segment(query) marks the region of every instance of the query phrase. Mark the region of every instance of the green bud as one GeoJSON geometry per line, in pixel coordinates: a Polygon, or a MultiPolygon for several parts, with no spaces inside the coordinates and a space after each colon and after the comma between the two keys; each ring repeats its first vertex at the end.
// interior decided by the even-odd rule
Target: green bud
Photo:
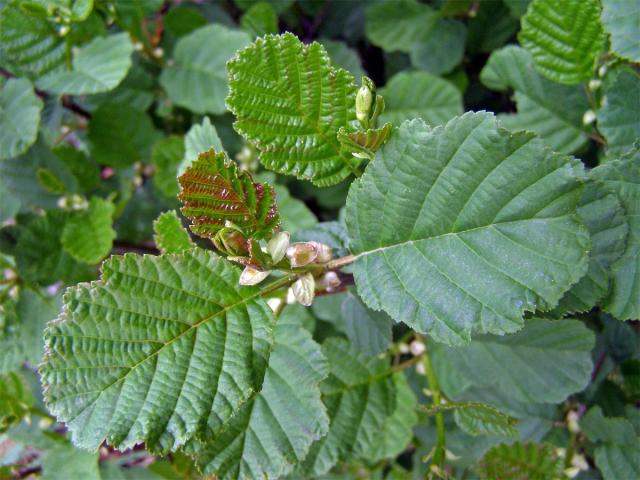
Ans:
{"type": "Polygon", "coordinates": [[[245,256],[249,251],[247,239],[239,231],[232,227],[225,227],[218,231],[213,240],[214,246],[221,252],[228,255],[237,256],[245,256]]]}
{"type": "Polygon", "coordinates": [[[356,98],[356,116],[357,120],[363,124],[367,124],[371,110],[373,102],[373,93],[369,87],[363,84],[358,91],[356,98]]]}

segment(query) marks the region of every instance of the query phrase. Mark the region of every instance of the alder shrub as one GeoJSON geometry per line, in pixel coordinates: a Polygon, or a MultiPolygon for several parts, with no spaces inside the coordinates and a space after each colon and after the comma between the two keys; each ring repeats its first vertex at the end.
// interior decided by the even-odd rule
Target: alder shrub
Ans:
{"type": "Polygon", "coordinates": [[[155,0],[5,0],[0,11],[0,221],[0,369],[0,477],[60,479],[419,479],[582,479],[631,480],[640,478],[640,359],[637,321],[640,316],[640,7],[627,0],[379,1],[178,2],[155,0]]]}

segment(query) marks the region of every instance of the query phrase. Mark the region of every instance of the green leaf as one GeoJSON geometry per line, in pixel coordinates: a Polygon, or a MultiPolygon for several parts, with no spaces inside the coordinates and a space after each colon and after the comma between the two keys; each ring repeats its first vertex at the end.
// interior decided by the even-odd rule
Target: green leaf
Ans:
{"type": "Polygon", "coordinates": [[[323,397],[330,419],[329,433],[313,445],[299,472],[316,476],[324,474],[340,461],[358,459],[374,462],[395,456],[403,450],[412,437],[411,429],[417,420],[415,411],[416,400],[402,373],[394,373],[386,360],[367,356],[350,347],[347,341],[331,337],[323,344],[322,351],[329,361],[331,372],[329,376],[321,385],[323,397]]]}
{"type": "Polygon", "coordinates": [[[174,210],[164,212],[155,220],[153,225],[155,234],[154,239],[156,246],[160,249],[162,253],[179,253],[183,251],[191,249],[194,245],[190,238],[189,234],[183,226],[180,219],[174,210]]]}
{"type": "Polygon", "coordinates": [[[15,372],[9,372],[8,374],[0,376],[0,397],[3,401],[0,405],[0,433],[6,432],[8,428],[20,422],[24,416],[28,413],[33,404],[33,398],[29,389],[21,375],[15,372]]]}
{"type": "Polygon", "coordinates": [[[624,216],[629,228],[629,232],[625,250],[621,257],[613,263],[612,268],[613,285],[609,297],[602,302],[604,310],[621,320],[630,320],[640,318],[640,163],[633,158],[629,157],[622,160],[614,160],[606,163],[590,171],[590,178],[595,182],[602,183],[607,192],[617,195],[624,211],[624,216]]]}
{"type": "Polygon", "coordinates": [[[351,72],[355,79],[361,79],[365,75],[360,58],[356,52],[347,46],[344,42],[331,40],[322,38],[320,42],[325,48],[331,59],[331,62],[336,66],[351,72]]]}
{"type": "Polygon", "coordinates": [[[635,432],[632,424],[624,418],[605,418],[599,406],[590,409],[588,413],[581,419],[580,426],[587,438],[597,444],[595,451],[595,461],[605,480],[616,480],[624,478],[637,478],[640,474],[640,458],[637,454],[637,446],[640,442],[640,438],[635,432]]]}
{"type": "Polygon", "coordinates": [[[0,375],[17,370],[27,361],[32,367],[37,365],[42,354],[43,343],[42,338],[42,332],[46,323],[55,317],[58,307],[55,301],[27,288],[23,288],[20,292],[18,301],[14,304],[3,304],[7,315],[4,333],[0,333],[0,375]]]}
{"type": "Polygon", "coordinates": [[[348,177],[360,162],[342,150],[336,136],[340,127],[356,130],[354,102],[357,88],[350,73],[332,67],[325,49],[318,42],[305,46],[293,35],[288,33],[280,36],[267,36],[259,39],[228,63],[230,92],[227,102],[228,107],[237,117],[234,128],[260,151],[260,162],[270,170],[308,180],[319,186],[333,185],[348,177]]]}
{"type": "Polygon", "coordinates": [[[63,247],[60,240],[63,234],[69,214],[60,210],[49,210],[44,215],[28,214],[22,214],[17,216],[17,224],[5,227],[1,230],[9,231],[15,244],[14,249],[10,254],[14,256],[19,275],[29,282],[37,283],[44,286],[53,284],[61,280],[70,282],[75,281],[86,280],[91,271],[89,266],[78,263],[63,247]]]}
{"type": "Polygon", "coordinates": [[[437,22],[439,16],[431,7],[415,0],[387,0],[373,5],[366,10],[365,26],[367,38],[375,45],[380,47],[389,52],[396,51],[409,52],[413,44],[425,37],[425,33],[437,22]]]}
{"type": "Polygon", "coordinates": [[[67,220],[61,238],[61,242],[64,249],[77,260],[93,265],[99,262],[108,255],[111,250],[116,234],[112,227],[115,208],[112,202],[95,196],[90,199],[88,209],[83,212],[76,213],[67,220]]]}
{"type": "Polygon", "coordinates": [[[438,20],[436,24],[430,29],[426,38],[413,44],[410,51],[411,62],[416,67],[436,75],[447,73],[454,69],[463,59],[467,31],[465,25],[461,22],[454,20],[444,18],[438,20]]]}
{"type": "Polygon", "coordinates": [[[564,478],[562,459],[557,456],[554,446],[550,444],[522,443],[518,442],[510,445],[501,444],[491,449],[481,460],[478,472],[482,480],[491,480],[502,478],[513,480],[546,480],[564,478]]]}
{"type": "Polygon", "coordinates": [[[353,268],[358,292],[366,304],[374,310],[384,309],[392,317],[444,343],[461,344],[469,341],[472,332],[507,333],[522,328],[524,311],[548,310],[556,305],[565,291],[585,274],[588,264],[589,235],[574,213],[581,194],[582,163],[575,159],[552,153],[532,134],[525,132],[512,134],[500,128],[493,114],[471,112],[433,129],[420,120],[405,122],[369,165],[363,176],[352,184],[347,201],[346,223],[351,239],[351,251],[358,257],[353,268]]]}
{"type": "Polygon", "coordinates": [[[50,324],[45,333],[46,353],[40,369],[47,406],[71,430],[74,443],[82,448],[96,448],[104,441],[122,450],[143,442],[153,451],[167,452],[183,445],[197,434],[230,429],[244,414],[263,387],[273,345],[274,317],[257,288],[238,286],[240,271],[208,250],[194,249],[177,255],[112,257],[103,263],[101,281],[90,284],[80,284],[66,291],[64,309],[59,318],[50,324]]]}
{"type": "Polygon", "coordinates": [[[0,182],[7,196],[25,207],[37,206],[43,208],[52,208],[57,205],[58,195],[53,194],[44,189],[37,179],[36,172],[43,167],[52,171],[58,178],[62,180],[68,190],[72,190],[74,180],[65,175],[65,165],[52,152],[40,138],[24,155],[0,161],[0,182]]]}
{"type": "Polygon", "coordinates": [[[640,45],[637,40],[638,28],[640,24],[640,5],[634,2],[629,2],[626,0],[602,0],[602,15],[601,19],[605,30],[610,35],[611,49],[616,55],[622,58],[636,63],[640,62],[640,45]]]}
{"type": "Polygon", "coordinates": [[[126,32],[106,37],[97,37],[88,44],[80,49],[73,59],[72,70],[56,70],[39,79],[36,83],[37,87],[58,95],[86,95],[106,92],[112,90],[122,82],[131,66],[131,55],[133,51],[133,46],[126,32]]]}
{"type": "MultiPolygon", "coordinates": [[[[267,0],[266,3],[270,4],[277,13],[282,13],[286,10],[291,7],[295,0],[267,0]]],[[[264,0],[234,0],[237,6],[242,10],[246,10],[259,3],[263,3],[264,0]]]]}
{"type": "Polygon", "coordinates": [[[240,24],[245,31],[254,37],[259,37],[268,34],[274,34],[278,33],[278,17],[272,6],[266,2],[259,2],[252,5],[243,15],[240,20],[240,24]]]}
{"type": "Polygon", "coordinates": [[[628,227],[622,207],[615,193],[609,191],[599,183],[590,180],[587,184],[577,210],[579,216],[589,231],[591,239],[591,247],[589,251],[589,267],[586,275],[565,294],[554,313],[560,316],[566,313],[587,311],[609,293],[611,276],[610,270],[611,265],[625,252],[628,227]]]}
{"type": "Polygon", "coordinates": [[[456,408],[454,412],[454,417],[457,424],[461,429],[473,436],[483,435],[502,436],[517,436],[518,433],[514,426],[517,422],[514,418],[507,415],[487,404],[475,403],[477,404],[468,404],[463,408],[456,408]]]}
{"type": "Polygon", "coordinates": [[[62,478],[90,480],[103,480],[99,470],[98,464],[99,456],[98,452],[88,452],[78,449],[67,443],[60,443],[47,450],[46,455],[42,462],[42,480],[58,480],[62,478]]]}
{"type": "Polygon", "coordinates": [[[89,123],[88,137],[92,145],[91,154],[96,161],[100,164],[116,167],[125,167],[131,165],[137,161],[147,160],[150,156],[152,146],[159,137],[159,132],[155,130],[152,122],[147,114],[129,105],[117,103],[109,103],[101,106],[94,112],[89,123]]]}
{"type": "Polygon", "coordinates": [[[604,39],[602,26],[600,22],[600,4],[598,0],[565,0],[561,2],[554,0],[533,0],[529,6],[527,13],[521,20],[521,30],[518,36],[519,42],[532,54],[537,70],[543,75],[553,81],[570,85],[579,83],[590,79],[595,69],[597,58],[601,51],[604,39]]]}
{"type": "Polygon", "coordinates": [[[479,2],[477,12],[468,22],[468,31],[466,45],[466,49],[473,54],[480,52],[489,53],[501,47],[512,39],[519,27],[519,22],[511,15],[509,10],[503,1],[490,1],[488,2],[479,2]]]}
{"type": "Polygon", "coordinates": [[[159,191],[166,197],[170,199],[175,199],[180,190],[177,178],[178,174],[178,170],[185,156],[185,150],[184,141],[181,136],[172,135],[163,138],[154,144],[151,153],[151,160],[155,167],[154,176],[154,184],[159,191]]]}
{"type": "Polygon", "coordinates": [[[0,13],[0,62],[15,75],[36,78],[61,66],[64,61],[65,53],[64,39],[57,34],[55,26],[46,19],[29,13],[20,7],[16,2],[5,4],[0,13]]]}
{"type": "Polygon", "coordinates": [[[388,139],[392,132],[393,127],[390,123],[386,123],[382,128],[376,129],[368,129],[365,131],[361,131],[349,133],[342,127],[338,132],[337,138],[342,143],[343,148],[358,158],[362,158],[373,159],[375,153],[388,139]]]}
{"type": "Polygon", "coordinates": [[[106,103],[116,103],[125,104],[143,111],[147,111],[154,101],[153,89],[155,85],[155,77],[139,62],[134,62],[128,72],[125,78],[114,90],[89,96],[85,98],[83,102],[91,112],[106,103]]]}
{"type": "Polygon", "coordinates": [[[469,434],[475,436],[482,435],[505,436],[517,436],[518,432],[514,427],[518,420],[488,404],[476,402],[448,402],[437,405],[422,405],[420,409],[431,415],[445,411],[453,411],[456,424],[464,431],[469,434]]]}
{"type": "Polygon", "coordinates": [[[53,151],[54,155],[60,160],[61,166],[56,168],[55,164],[47,168],[60,180],[65,184],[65,190],[87,193],[98,189],[101,181],[98,166],[91,160],[87,156],[84,152],[76,149],[69,145],[59,145],[53,151]],[[63,180],[65,171],[75,181],[63,180]],[[58,170],[58,173],[54,172],[51,168],[58,170]]]}
{"type": "Polygon", "coordinates": [[[250,43],[250,36],[244,32],[230,29],[219,24],[213,24],[198,29],[178,41],[174,51],[174,64],[164,69],[160,77],[160,83],[174,103],[197,113],[208,113],[221,114],[225,112],[225,98],[228,92],[228,80],[224,65],[237,51],[250,43]],[[203,45],[215,45],[215,48],[203,48],[203,45]]]}
{"type": "Polygon", "coordinates": [[[509,46],[492,53],[487,64],[481,72],[480,78],[485,85],[496,90],[505,90],[509,88],[515,90],[515,98],[518,110],[518,114],[501,114],[497,116],[504,126],[512,130],[523,129],[533,131],[545,140],[548,145],[559,152],[568,153],[574,152],[586,144],[589,138],[582,125],[582,118],[589,105],[583,88],[560,85],[546,79],[535,71],[532,56],[525,50],[519,47],[509,46]]]}
{"type": "Polygon", "coordinates": [[[43,102],[36,95],[30,82],[25,79],[10,79],[5,83],[0,92],[0,160],[18,156],[25,152],[36,142],[43,102]]]}
{"type": "Polygon", "coordinates": [[[384,88],[380,89],[379,94],[384,97],[386,106],[384,113],[380,115],[379,122],[390,122],[397,126],[405,120],[421,117],[426,123],[434,126],[445,123],[455,116],[463,113],[462,97],[460,92],[454,85],[443,79],[424,72],[403,72],[394,76],[384,88]]]}
{"type": "Polygon", "coordinates": [[[232,162],[224,152],[220,153],[211,150],[200,155],[179,179],[181,190],[179,198],[183,205],[182,212],[192,223],[191,230],[199,236],[212,239],[218,231],[226,226],[227,220],[239,227],[247,238],[252,237],[259,239],[268,238],[281,222],[276,204],[274,188],[268,185],[255,182],[247,171],[241,170],[232,162]]]}
{"type": "Polygon", "coordinates": [[[628,152],[640,136],[640,117],[638,113],[640,109],[640,95],[636,95],[640,88],[640,74],[629,68],[622,67],[616,69],[608,74],[604,80],[602,105],[596,112],[598,129],[603,135],[607,141],[607,154],[614,156],[628,152]]]}
{"type": "Polygon", "coordinates": [[[50,170],[46,168],[39,168],[36,172],[36,177],[41,186],[47,191],[51,193],[59,195],[65,193],[66,189],[64,184],[57,176],[57,175],[50,170]]]}
{"type": "Polygon", "coordinates": [[[278,478],[291,470],[294,464],[305,459],[311,443],[327,434],[329,421],[320,397],[319,382],[328,374],[328,365],[318,345],[311,339],[311,335],[300,325],[299,321],[281,317],[275,329],[275,340],[260,392],[256,391],[228,423],[210,429],[198,440],[189,445],[189,450],[202,471],[221,479],[252,478],[278,478]]]}
{"type": "Polygon", "coordinates": [[[438,347],[438,355],[446,359],[467,384],[491,389],[514,401],[539,403],[562,402],[569,395],[580,391],[588,385],[592,369],[592,364],[590,352],[594,344],[594,334],[578,320],[557,320],[529,319],[522,330],[514,334],[503,336],[484,335],[474,339],[469,345],[462,347],[438,347]],[[531,374],[534,367],[537,375],[531,374]]]}
{"type": "Polygon", "coordinates": [[[204,117],[201,124],[194,124],[187,133],[184,138],[185,150],[184,158],[178,169],[178,176],[183,174],[186,169],[191,163],[197,159],[200,153],[206,152],[212,149],[219,152],[224,151],[224,148],[215,127],[211,123],[209,117],[204,117]]]}
{"type": "Polygon", "coordinates": [[[360,299],[350,292],[347,292],[341,306],[341,311],[345,326],[345,332],[351,344],[354,348],[368,355],[376,355],[386,350],[389,346],[392,340],[392,321],[390,317],[383,312],[372,311],[365,306],[360,299]]]}
{"type": "Polygon", "coordinates": [[[286,186],[278,184],[273,185],[276,196],[277,209],[281,218],[281,226],[282,230],[293,233],[301,229],[310,228],[317,224],[318,220],[312,211],[308,208],[304,202],[292,196],[286,186]]]}

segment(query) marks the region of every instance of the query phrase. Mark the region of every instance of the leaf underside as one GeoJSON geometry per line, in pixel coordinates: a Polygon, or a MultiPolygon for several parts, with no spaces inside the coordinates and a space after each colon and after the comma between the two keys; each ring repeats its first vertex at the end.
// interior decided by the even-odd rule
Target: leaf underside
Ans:
{"type": "Polygon", "coordinates": [[[532,133],[522,132],[512,134],[499,127],[494,116],[487,113],[468,113],[441,127],[431,128],[419,120],[405,122],[370,164],[362,177],[354,182],[348,195],[346,222],[352,241],[351,250],[359,257],[354,266],[355,283],[362,298],[372,309],[383,309],[397,321],[401,321],[441,342],[459,344],[469,342],[471,331],[504,334],[522,328],[524,311],[547,310],[553,308],[566,290],[583,276],[587,268],[588,233],[574,213],[581,194],[582,164],[575,159],[552,153],[532,133]]]}

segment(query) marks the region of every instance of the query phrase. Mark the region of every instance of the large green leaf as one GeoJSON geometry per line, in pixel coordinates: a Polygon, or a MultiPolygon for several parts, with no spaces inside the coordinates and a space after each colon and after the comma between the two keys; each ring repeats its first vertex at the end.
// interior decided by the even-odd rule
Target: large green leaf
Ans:
{"type": "Polygon", "coordinates": [[[600,22],[600,4],[598,0],[533,0],[528,9],[527,14],[520,19],[522,28],[518,38],[520,42],[533,56],[537,70],[551,80],[566,84],[576,84],[590,79],[595,69],[597,58],[602,48],[604,38],[602,26],[600,22]]]}
{"type": "Polygon", "coordinates": [[[244,32],[230,29],[219,24],[213,24],[198,29],[178,41],[174,53],[174,64],[164,69],[160,78],[160,82],[167,92],[171,100],[175,103],[197,113],[208,113],[221,114],[225,112],[225,98],[228,92],[228,81],[224,65],[237,51],[250,43],[250,36],[244,32]]]}
{"type": "Polygon", "coordinates": [[[80,49],[73,59],[72,70],[57,70],[39,79],[35,84],[41,89],[57,94],[82,95],[95,94],[112,90],[124,79],[131,66],[131,55],[133,51],[133,46],[126,32],[106,37],[97,37],[88,44],[80,49]]]}
{"type": "Polygon", "coordinates": [[[595,456],[595,461],[605,480],[617,480],[625,478],[640,478],[640,457],[637,450],[637,446],[640,442],[640,438],[636,433],[631,422],[623,418],[608,418],[604,416],[600,407],[596,406],[591,409],[580,421],[581,428],[589,440],[596,443],[595,456]]]}
{"type": "Polygon", "coordinates": [[[608,294],[611,280],[610,267],[625,251],[628,228],[624,212],[616,194],[612,192],[597,182],[589,181],[586,186],[577,211],[579,216],[589,231],[591,239],[591,247],[589,251],[589,267],[586,275],[566,293],[555,310],[554,314],[563,314],[569,312],[581,312],[589,310],[600,300],[608,294]]]}
{"type": "Polygon", "coordinates": [[[324,48],[318,42],[305,46],[293,35],[288,33],[280,36],[270,35],[259,39],[228,63],[230,94],[227,100],[228,107],[237,117],[234,127],[239,133],[256,146],[260,153],[260,161],[266,168],[285,174],[293,174],[299,178],[312,180],[317,186],[327,186],[335,184],[346,178],[356,168],[359,161],[343,150],[336,136],[341,126],[354,131],[356,86],[351,74],[344,70],[334,69],[324,48]]]}
{"type": "Polygon", "coordinates": [[[323,400],[330,417],[329,433],[313,445],[300,470],[309,475],[322,475],[340,461],[358,459],[374,462],[395,456],[403,450],[412,437],[411,429],[417,420],[415,411],[416,400],[402,373],[394,373],[387,360],[367,356],[350,347],[348,342],[342,339],[332,338],[323,343],[323,352],[330,362],[331,374],[321,385],[323,400]]]}
{"type": "Polygon", "coordinates": [[[607,140],[608,154],[614,156],[628,152],[640,136],[640,95],[640,76],[635,70],[625,67],[616,69],[608,74],[604,81],[602,105],[597,111],[597,125],[599,130],[607,140]]]}
{"type": "Polygon", "coordinates": [[[611,50],[620,57],[637,63],[640,62],[640,42],[638,42],[638,32],[640,28],[640,4],[636,2],[630,2],[627,0],[602,0],[602,16],[601,18],[605,31],[610,34],[611,50]]]}
{"type": "Polygon", "coordinates": [[[367,37],[371,42],[387,51],[398,51],[409,52],[413,44],[425,37],[425,33],[437,22],[439,16],[431,7],[415,0],[387,0],[373,5],[366,12],[366,20],[365,25],[367,37]]]}
{"type": "Polygon", "coordinates": [[[149,115],[127,104],[115,103],[108,103],[99,107],[93,114],[89,124],[88,138],[91,142],[91,154],[98,163],[116,167],[126,167],[138,161],[149,160],[152,146],[159,137],[159,133],[155,129],[149,115]]]}
{"type": "Polygon", "coordinates": [[[320,390],[317,384],[328,374],[328,364],[319,347],[301,325],[299,320],[281,317],[275,330],[275,339],[262,385],[227,424],[210,429],[198,440],[189,445],[189,451],[194,457],[199,467],[206,473],[221,479],[252,478],[278,478],[290,471],[294,464],[305,458],[311,444],[326,434],[329,422],[325,409],[320,399],[320,390]]]}
{"type": "Polygon", "coordinates": [[[61,240],[63,248],[76,260],[90,264],[95,264],[108,255],[111,250],[116,234],[112,227],[115,206],[112,202],[98,197],[91,197],[87,211],[76,213],[67,220],[62,233],[61,240]]]}
{"type": "Polygon", "coordinates": [[[151,451],[170,451],[199,436],[213,439],[211,443],[205,443],[199,461],[206,464],[206,470],[224,476],[233,462],[244,476],[248,467],[257,477],[274,477],[291,458],[291,448],[300,459],[310,443],[326,431],[326,416],[320,405],[318,383],[325,373],[324,359],[306,333],[289,333],[284,348],[273,344],[275,318],[256,287],[239,287],[240,270],[206,250],[194,249],[180,254],[112,257],[103,263],[101,280],[88,284],[80,284],[67,290],[63,312],[45,331],[46,352],[40,369],[47,406],[71,430],[74,443],[82,448],[97,448],[105,440],[116,448],[125,449],[143,441],[151,451]],[[265,463],[260,442],[266,437],[272,441],[268,446],[269,464],[265,463]],[[235,436],[218,451],[220,435],[235,436]],[[284,381],[305,386],[292,394],[292,387],[283,388],[284,381]]]}
{"type": "Polygon", "coordinates": [[[192,222],[191,229],[195,234],[212,239],[229,221],[240,228],[246,237],[267,238],[280,224],[279,214],[275,201],[275,191],[270,185],[255,182],[248,171],[239,170],[236,164],[230,160],[225,152],[219,153],[212,150],[201,154],[197,160],[191,164],[179,179],[181,190],[179,198],[183,204],[182,213],[192,222]]]}
{"type": "Polygon", "coordinates": [[[36,142],[40,121],[40,116],[43,106],[43,102],[36,95],[30,82],[25,79],[10,79],[1,87],[0,94],[0,160],[18,156],[26,152],[30,146],[36,142]]]}
{"type": "Polygon", "coordinates": [[[590,177],[593,181],[602,183],[606,191],[617,195],[624,212],[624,217],[629,227],[629,231],[625,250],[621,257],[612,264],[612,275],[613,283],[611,293],[608,298],[603,301],[603,308],[617,318],[623,320],[640,319],[640,163],[631,156],[622,160],[616,160],[608,162],[590,171],[590,177]]]}
{"type": "Polygon", "coordinates": [[[555,320],[531,319],[526,322],[524,329],[512,335],[501,336],[485,335],[477,338],[467,346],[461,347],[438,346],[436,355],[444,358],[461,378],[457,381],[483,388],[489,388],[514,401],[534,403],[551,402],[562,402],[568,395],[582,390],[589,382],[592,369],[591,350],[594,344],[594,334],[578,320],[555,320]]]}
{"type": "Polygon", "coordinates": [[[481,81],[490,88],[498,90],[514,89],[518,114],[502,114],[498,116],[505,127],[514,130],[526,129],[537,133],[555,150],[565,153],[570,153],[582,147],[589,138],[582,125],[582,118],[589,105],[583,88],[560,85],[543,78],[535,69],[532,56],[524,49],[514,46],[509,46],[494,52],[481,73],[481,81]]]}
{"type": "Polygon", "coordinates": [[[61,66],[64,61],[65,53],[64,38],[58,35],[56,26],[46,19],[36,15],[32,15],[23,9],[15,2],[4,2],[4,6],[0,11],[0,63],[16,75],[36,78],[61,66]]]}
{"type": "Polygon", "coordinates": [[[43,343],[42,338],[42,333],[46,323],[55,317],[58,306],[54,300],[29,289],[23,288],[16,303],[6,303],[4,306],[6,313],[4,332],[0,332],[0,375],[11,371],[18,370],[26,361],[32,366],[36,366],[42,354],[43,343]]]}
{"type": "Polygon", "coordinates": [[[392,338],[392,321],[390,317],[383,312],[377,312],[367,308],[357,296],[348,291],[341,305],[341,311],[345,327],[345,332],[351,343],[354,348],[369,355],[376,355],[386,350],[390,345],[392,338]]]}
{"type": "Polygon", "coordinates": [[[405,72],[395,75],[379,93],[385,98],[386,110],[380,117],[380,122],[389,122],[399,125],[402,121],[415,118],[421,118],[430,125],[440,125],[463,112],[462,96],[459,90],[452,84],[445,80],[425,72],[405,72]]]}
{"type": "Polygon", "coordinates": [[[346,222],[352,242],[350,247],[357,258],[354,268],[355,283],[362,298],[372,309],[383,309],[397,321],[402,321],[442,342],[460,344],[469,341],[472,331],[503,334],[522,328],[524,311],[547,310],[553,308],[566,290],[583,276],[588,267],[589,234],[574,213],[581,194],[582,163],[572,158],[551,153],[534,134],[523,132],[512,134],[499,127],[495,117],[488,113],[468,113],[434,129],[419,120],[405,122],[367,168],[363,176],[352,184],[347,202],[346,222]]]}

